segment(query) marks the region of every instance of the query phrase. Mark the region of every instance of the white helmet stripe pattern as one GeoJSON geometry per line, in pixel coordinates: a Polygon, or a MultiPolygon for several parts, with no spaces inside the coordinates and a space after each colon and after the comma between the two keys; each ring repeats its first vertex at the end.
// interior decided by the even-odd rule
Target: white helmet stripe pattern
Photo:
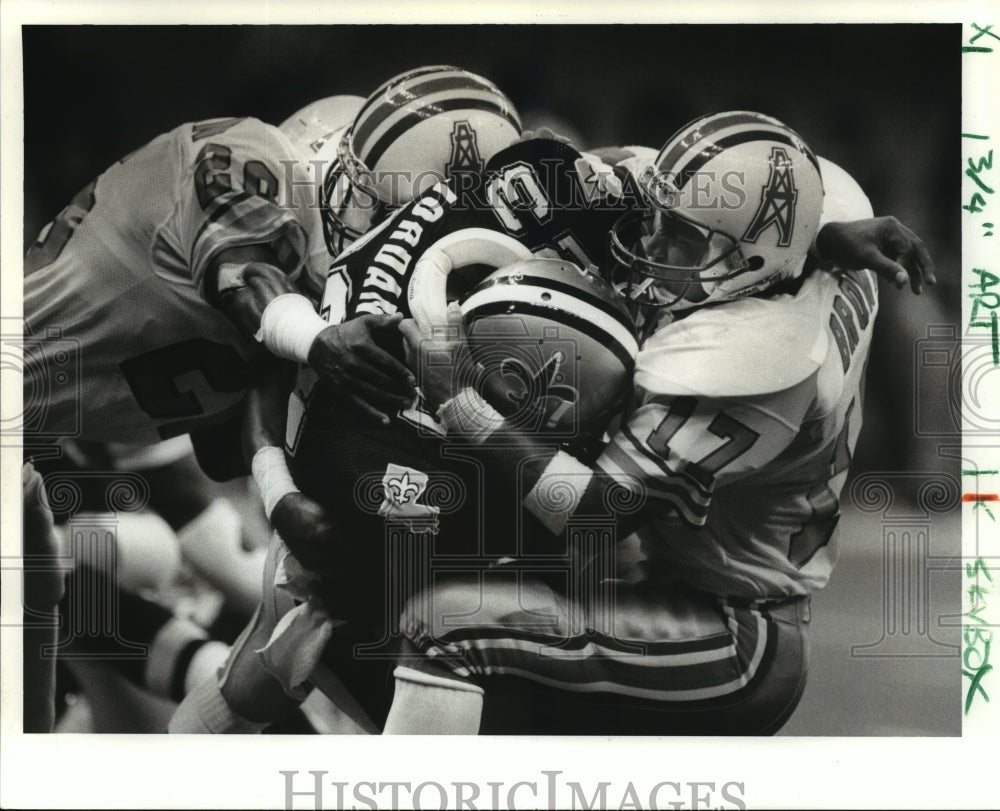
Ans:
{"type": "MultiPolygon", "coordinates": [[[[737,133],[716,139],[711,149],[704,149],[681,168],[678,174],[678,188],[682,188],[706,162],[726,148],[756,140],[781,142],[793,148],[798,148],[798,144],[788,134],[767,130],[755,129],[737,133]]],[[[803,150],[806,156],[819,172],[819,162],[810,150],[803,150]]]]}
{"type": "Polygon", "coordinates": [[[450,66],[434,65],[415,69],[407,73],[396,76],[386,81],[368,96],[367,100],[357,115],[358,119],[366,114],[370,108],[384,101],[384,95],[389,88],[429,74],[440,73],[446,71],[458,71],[459,69],[450,66]]]}
{"type": "Polygon", "coordinates": [[[521,123],[512,103],[489,81],[464,70],[448,66],[436,66],[410,73],[392,80],[381,87],[360,110],[351,129],[351,146],[354,154],[367,167],[372,168],[399,135],[424,120],[457,109],[476,109],[494,113],[504,118],[520,132],[521,123]]]}
{"type": "Polygon", "coordinates": [[[803,152],[819,172],[818,161],[810,148],[785,125],[764,115],[750,112],[737,112],[710,117],[702,126],[697,121],[688,125],[664,147],[656,164],[658,171],[676,171],[676,186],[682,189],[700,167],[728,147],[756,140],[772,140],[784,143],[803,152]]]}
{"type": "Polygon", "coordinates": [[[485,94],[481,98],[477,98],[480,94],[465,93],[462,97],[446,99],[439,101],[429,100],[425,106],[405,116],[395,123],[369,150],[365,162],[371,164],[376,163],[401,134],[422,121],[437,115],[458,109],[465,110],[473,109],[496,113],[503,116],[519,131],[521,123],[510,113],[510,109],[502,106],[485,94]]]}
{"type": "Polygon", "coordinates": [[[635,303],[677,311],[759,293],[784,278],[794,278],[802,272],[808,249],[818,230],[824,193],[818,160],[799,135],[775,118],[750,111],[732,111],[698,118],[674,134],[638,180],[647,206],[637,214],[625,215],[612,229],[611,252],[619,267],[613,277],[635,303]]]}
{"type": "Polygon", "coordinates": [[[438,182],[461,176],[463,183],[481,171],[493,155],[517,141],[521,133],[520,120],[511,101],[488,79],[456,67],[436,65],[409,71],[387,81],[367,99],[338,144],[338,155],[351,182],[368,190],[375,199],[391,208],[403,205],[438,182]]]}
{"type": "Polygon", "coordinates": [[[521,127],[512,105],[493,88],[474,75],[461,70],[451,70],[447,73],[423,78],[420,82],[408,86],[396,85],[373,107],[363,108],[357,115],[353,129],[354,147],[357,154],[363,158],[365,150],[381,136],[387,128],[397,124],[400,118],[409,114],[417,114],[422,120],[443,111],[435,107],[448,100],[477,99],[490,103],[485,109],[493,110],[504,116],[516,126],[521,127]]]}
{"type": "Polygon", "coordinates": [[[738,111],[724,114],[708,114],[687,124],[673,135],[660,150],[660,159],[657,164],[663,166],[674,166],[681,162],[687,152],[712,135],[728,128],[749,124],[760,126],[765,123],[774,124],[758,113],[738,111]]]}

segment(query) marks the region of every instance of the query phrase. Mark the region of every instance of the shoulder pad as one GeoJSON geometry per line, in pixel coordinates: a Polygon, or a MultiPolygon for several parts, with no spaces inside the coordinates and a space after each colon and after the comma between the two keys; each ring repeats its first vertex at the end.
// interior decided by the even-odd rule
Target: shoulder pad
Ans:
{"type": "Polygon", "coordinates": [[[637,358],[635,382],[649,392],[676,395],[698,395],[716,398],[758,395],[784,390],[801,382],[820,367],[828,350],[827,334],[813,308],[794,306],[794,297],[782,296],[771,299],[747,298],[696,311],[659,329],[646,341],[637,358]]]}
{"type": "Polygon", "coordinates": [[[830,222],[853,221],[873,217],[873,210],[869,198],[854,178],[838,165],[822,157],[818,157],[824,188],[824,199],[821,220],[821,227],[830,222]]]}

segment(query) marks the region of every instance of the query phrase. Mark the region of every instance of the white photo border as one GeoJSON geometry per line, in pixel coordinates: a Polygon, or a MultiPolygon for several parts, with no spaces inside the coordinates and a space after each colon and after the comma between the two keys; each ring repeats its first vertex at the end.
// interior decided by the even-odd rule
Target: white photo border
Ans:
{"type": "MultiPolygon", "coordinates": [[[[6,618],[20,616],[20,572],[11,563],[19,552],[19,450],[3,448],[2,467],[2,694],[0,721],[0,807],[284,808],[287,788],[280,770],[296,772],[294,807],[314,808],[308,789],[309,772],[324,772],[323,807],[336,807],[335,782],[477,783],[482,789],[478,807],[487,807],[493,782],[503,807],[565,807],[572,799],[566,786],[573,780],[590,787],[609,780],[608,802],[627,807],[629,785],[644,805],[653,786],[672,781],[691,791],[690,783],[741,784],[739,795],[747,807],[987,807],[996,801],[996,733],[1000,725],[999,674],[985,673],[982,682],[993,703],[974,697],[959,739],[840,738],[710,739],[615,739],[613,757],[604,740],[541,738],[420,739],[393,738],[197,737],[21,734],[21,687],[19,635],[6,618]]],[[[824,4],[823,8],[800,2],[671,4],[653,2],[581,8],[580,2],[438,3],[418,9],[395,2],[337,3],[279,2],[39,2],[7,0],[0,4],[2,93],[2,235],[2,317],[20,319],[21,260],[23,99],[20,25],[31,23],[217,23],[582,22],[902,22],[963,22],[963,46],[972,43],[978,27],[1000,23],[998,3],[860,2],[824,4]]],[[[971,50],[963,55],[963,132],[990,137],[963,139],[963,170],[999,141],[1000,40],[992,53],[971,50]]],[[[986,628],[1000,624],[1000,522],[991,522],[976,503],[1000,488],[1000,476],[963,476],[963,563],[982,561],[993,582],[979,581],[995,595],[979,613],[986,628]]],[[[1000,223],[1000,201],[989,199],[992,218],[971,212],[963,216],[963,288],[981,284],[974,267],[1000,274],[997,230],[987,236],[983,221],[1000,223]]],[[[965,437],[962,469],[1000,471],[1000,445],[965,437]]],[[[20,413],[20,390],[7,386],[0,394],[4,414],[20,413]]],[[[1000,171],[995,166],[980,178],[991,187],[1000,186],[1000,171]]],[[[973,301],[971,294],[963,300],[964,324],[973,324],[973,301]]],[[[976,189],[976,180],[963,174],[963,204],[976,189]]],[[[989,328],[968,326],[963,339],[979,340],[989,328]]],[[[423,807],[439,807],[439,793],[428,787],[423,807]]],[[[693,795],[669,796],[664,788],[661,803],[679,799],[691,808],[693,795]]],[[[348,793],[344,802],[366,806],[348,793]]],[[[989,35],[973,44],[989,46],[989,35]]]]}

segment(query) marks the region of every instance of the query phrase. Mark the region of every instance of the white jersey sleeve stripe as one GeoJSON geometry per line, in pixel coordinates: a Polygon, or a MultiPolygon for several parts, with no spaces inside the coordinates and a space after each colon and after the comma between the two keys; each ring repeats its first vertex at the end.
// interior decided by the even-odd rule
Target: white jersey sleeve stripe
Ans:
{"type": "Polygon", "coordinates": [[[666,502],[675,507],[684,520],[693,526],[702,526],[705,522],[709,503],[700,504],[693,499],[690,490],[683,484],[677,484],[676,479],[664,480],[664,476],[652,476],[638,464],[635,457],[616,444],[607,446],[596,465],[614,478],[630,476],[639,478],[646,490],[647,494],[666,502]]]}
{"type": "Polygon", "coordinates": [[[655,468],[654,475],[659,475],[674,482],[690,491],[693,500],[699,503],[707,504],[712,496],[712,490],[704,486],[683,470],[673,470],[663,458],[658,455],[635,435],[631,428],[626,425],[621,429],[621,433],[629,442],[618,441],[627,452],[632,448],[640,454],[642,459],[647,460],[655,468]]]}

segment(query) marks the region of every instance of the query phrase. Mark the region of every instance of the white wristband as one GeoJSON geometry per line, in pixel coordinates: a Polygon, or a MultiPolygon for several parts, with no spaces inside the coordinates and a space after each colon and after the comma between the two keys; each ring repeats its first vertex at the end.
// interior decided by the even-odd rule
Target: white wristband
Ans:
{"type": "Polygon", "coordinates": [[[259,449],[254,456],[251,464],[253,477],[260,491],[267,518],[270,520],[273,511],[279,501],[287,494],[299,491],[293,481],[285,460],[284,450],[274,446],[266,446],[259,449]]]}
{"type": "Polygon", "coordinates": [[[561,449],[550,461],[532,489],[523,500],[524,506],[554,535],[562,531],[578,507],[593,477],[594,473],[592,469],[561,449]]]}
{"type": "Polygon", "coordinates": [[[320,332],[331,325],[317,314],[311,302],[305,296],[295,293],[287,293],[278,296],[267,304],[262,315],[260,327],[254,338],[260,341],[276,356],[306,364],[312,344],[320,332]]]}
{"type": "Polygon", "coordinates": [[[447,401],[438,409],[437,418],[444,426],[450,437],[460,436],[474,444],[481,444],[493,433],[501,428],[505,419],[472,388],[467,387],[447,401]]]}

